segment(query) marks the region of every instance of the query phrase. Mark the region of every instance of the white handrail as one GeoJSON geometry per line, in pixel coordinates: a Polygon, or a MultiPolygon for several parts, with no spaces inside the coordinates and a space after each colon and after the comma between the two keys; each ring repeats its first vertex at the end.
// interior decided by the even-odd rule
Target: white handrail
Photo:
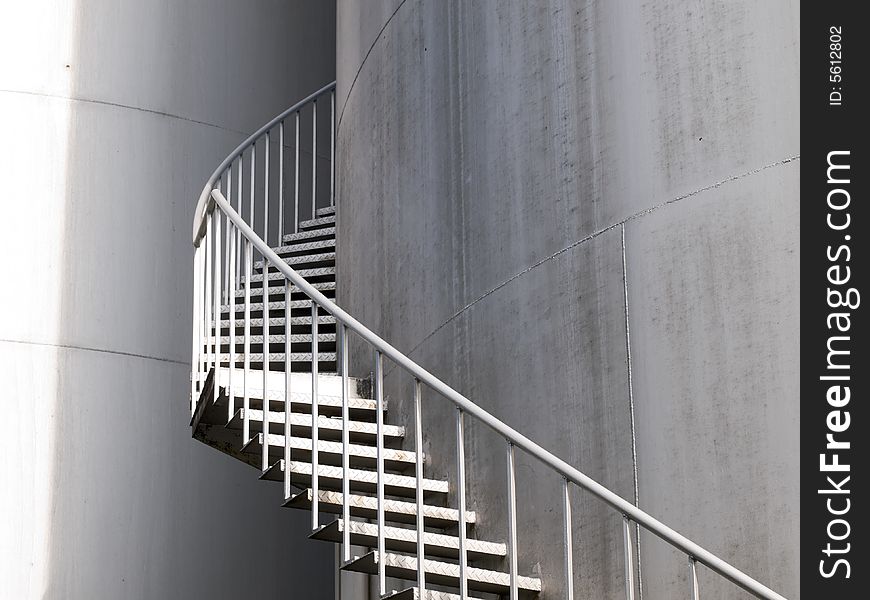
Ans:
{"type": "MultiPolygon", "coordinates": [[[[272,250],[237,213],[219,190],[213,189],[206,197],[204,206],[198,206],[194,222],[194,244],[198,243],[204,218],[216,205],[267,262],[323,309],[417,379],[445,397],[464,412],[471,415],[505,438],[508,443],[530,454],[570,481],[591,493],[628,518],[683,552],[696,562],[701,563],[745,590],[764,600],[785,600],[785,598],[624,499],[504,423],[426,370],[373,332],[312,286],[272,250]]],[[[260,134],[293,111],[295,107],[283,113],[258,132],[260,134]]],[[[233,159],[224,161],[216,173],[220,174],[233,159]]],[[[328,86],[314,95],[321,94],[328,86]]]]}

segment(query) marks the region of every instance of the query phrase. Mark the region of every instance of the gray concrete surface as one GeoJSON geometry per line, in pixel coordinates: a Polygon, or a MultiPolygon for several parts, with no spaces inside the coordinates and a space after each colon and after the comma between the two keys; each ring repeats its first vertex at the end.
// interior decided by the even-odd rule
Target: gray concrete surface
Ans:
{"type": "MultiPolygon", "coordinates": [[[[798,273],[798,4],[792,1],[636,4],[627,2],[463,3],[387,0],[377,3],[339,2],[337,14],[338,182],[338,298],[350,312],[470,398],[574,465],[647,510],[788,597],[798,598],[798,273]]],[[[544,575],[547,599],[563,598],[558,479],[526,460],[519,461],[520,571],[544,575]]],[[[596,501],[576,493],[575,584],[578,597],[620,597],[623,593],[621,524],[596,501]]],[[[505,538],[504,447],[489,434],[469,425],[470,500],[483,516],[477,533],[488,540],[505,538]]],[[[687,589],[685,561],[644,535],[640,547],[644,599],[684,597],[687,589]]],[[[452,473],[453,417],[443,400],[432,397],[425,403],[434,475],[452,473]]],[[[395,420],[410,415],[410,382],[391,371],[387,380],[395,420]]],[[[742,597],[738,589],[701,572],[705,599],[742,597]]],[[[358,375],[370,369],[370,354],[358,349],[353,362],[358,375]]]]}
{"type": "Polygon", "coordinates": [[[4,290],[0,297],[0,377],[6,386],[2,405],[11,419],[0,456],[0,576],[3,598],[279,598],[293,592],[317,599],[333,598],[333,554],[327,545],[306,541],[306,516],[279,509],[280,491],[256,480],[256,472],[192,440],[187,425],[192,253],[190,229],[195,200],[212,169],[228,151],[269,117],[334,77],[334,5],[316,2],[288,4],[280,1],[158,3],[85,0],[78,2],[35,1],[16,5],[0,24],[0,110],[0,178],[3,182],[4,233],[0,238],[4,290]]]}

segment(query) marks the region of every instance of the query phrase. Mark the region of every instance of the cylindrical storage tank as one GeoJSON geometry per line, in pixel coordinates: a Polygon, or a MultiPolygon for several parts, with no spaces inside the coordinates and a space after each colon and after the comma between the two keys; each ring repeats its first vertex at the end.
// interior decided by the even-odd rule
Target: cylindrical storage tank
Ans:
{"type": "Polygon", "coordinates": [[[0,597],[13,599],[218,599],[303,597],[324,600],[332,599],[334,554],[327,545],[309,541],[306,515],[281,509],[281,491],[257,480],[257,472],[190,438],[189,390],[193,250],[190,235],[195,204],[205,181],[224,156],[269,118],[334,78],[334,4],[323,2],[200,0],[180,2],[93,0],[31,0],[4,5],[0,28],[0,204],[3,210],[0,259],[4,281],[0,298],[0,378],[5,383],[2,405],[8,419],[0,455],[0,597]]]}
{"type": "MultiPolygon", "coordinates": [[[[377,3],[338,2],[337,95],[338,292],[339,302],[364,323],[485,409],[649,513],[789,598],[799,598],[798,401],[798,87],[798,2],[633,2],[459,3],[390,0],[377,3]]],[[[517,470],[520,574],[542,576],[547,600],[565,598],[561,479],[520,452],[517,470]]],[[[575,598],[624,598],[622,516],[576,488],[572,493],[575,598]]],[[[476,537],[501,541],[507,537],[505,442],[478,424],[466,424],[469,503],[480,515],[476,537]]],[[[689,597],[687,558],[651,535],[640,534],[638,583],[643,599],[689,597]]],[[[454,410],[442,397],[424,396],[429,473],[454,479],[454,410]]],[[[412,381],[387,365],[390,419],[410,419],[412,381]]],[[[702,598],[745,597],[734,585],[699,567],[702,598]]],[[[354,365],[361,374],[371,369],[370,354],[358,349],[354,365]]]]}

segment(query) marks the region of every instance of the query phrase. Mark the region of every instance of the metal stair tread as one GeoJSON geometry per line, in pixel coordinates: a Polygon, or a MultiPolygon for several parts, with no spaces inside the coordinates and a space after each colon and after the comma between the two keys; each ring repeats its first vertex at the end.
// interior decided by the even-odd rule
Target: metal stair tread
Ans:
{"type": "MultiPolygon", "coordinates": [[[[309,282],[313,287],[322,293],[335,292],[336,283],[333,281],[325,282],[309,282]]],[[[283,298],[285,293],[284,284],[277,286],[270,285],[267,289],[270,296],[279,297],[283,298]]],[[[263,287],[252,287],[250,291],[251,297],[262,297],[263,287]]],[[[244,299],[245,293],[244,288],[235,290],[235,296],[244,299]]],[[[295,286],[292,286],[291,293],[299,295],[304,293],[295,286]]]]}
{"type": "MultiPolygon", "coordinates": [[[[269,300],[268,307],[270,311],[283,311],[285,307],[283,287],[280,293],[281,300],[269,300]]],[[[310,309],[311,301],[307,299],[302,300],[291,300],[291,310],[298,309],[310,309]]],[[[262,312],[264,307],[263,301],[258,302],[251,302],[248,309],[252,312],[262,312]]],[[[243,300],[240,304],[238,301],[235,305],[236,314],[243,313],[246,307],[243,300]]],[[[220,307],[222,315],[230,312],[230,305],[225,304],[220,307]]]]}
{"type": "MultiPolygon", "coordinates": [[[[465,572],[468,589],[490,593],[503,594],[510,591],[510,573],[468,566],[465,572]]],[[[427,580],[436,585],[457,587],[459,582],[459,565],[430,559],[424,559],[424,568],[427,580]]],[[[390,552],[385,552],[384,559],[387,576],[408,580],[415,580],[417,575],[417,557],[390,552]]],[[[342,570],[373,574],[377,573],[379,557],[377,551],[372,551],[343,565],[342,570]]],[[[519,590],[529,596],[534,595],[541,591],[541,580],[537,578],[517,575],[517,583],[519,590]]]]}
{"type": "MultiPolygon", "coordinates": [[[[362,421],[348,420],[348,428],[351,442],[368,441],[375,444],[377,427],[375,423],[362,421]]],[[[342,419],[320,415],[318,419],[318,430],[320,438],[324,440],[341,441],[342,435],[342,419]]],[[[310,437],[311,433],[311,419],[310,414],[291,412],[290,417],[293,436],[310,437]]],[[[399,441],[404,438],[405,431],[403,426],[383,425],[383,434],[385,443],[399,441]]],[[[281,411],[269,411],[269,417],[270,429],[277,427],[274,433],[283,434],[285,419],[285,413],[281,411]]],[[[264,412],[260,409],[249,409],[249,425],[253,431],[260,431],[264,412]]],[[[242,429],[244,416],[244,409],[240,407],[227,425],[230,429],[242,429]]]]}
{"type": "MultiPolygon", "coordinates": [[[[330,262],[334,263],[336,256],[336,252],[332,252],[313,254],[302,254],[283,258],[284,262],[289,265],[322,262],[330,262]]],[[[254,270],[260,270],[263,266],[263,261],[261,260],[255,262],[253,266],[254,270]]],[[[270,264],[270,268],[274,268],[274,265],[270,264]]]]}
{"type": "MultiPolygon", "coordinates": [[[[290,343],[305,343],[310,344],[312,340],[312,335],[309,333],[305,334],[291,334],[290,339],[290,343]]],[[[332,343],[336,341],[336,333],[318,333],[318,342],[325,343],[332,343]]],[[[268,339],[270,344],[277,344],[284,345],[286,340],[284,334],[269,334],[268,339]]],[[[234,340],[237,347],[235,352],[241,355],[245,339],[243,335],[236,335],[234,340]]],[[[249,343],[259,345],[263,343],[264,339],[263,335],[258,334],[249,336],[249,343]]],[[[229,346],[231,340],[230,336],[224,335],[220,337],[219,342],[221,346],[229,346]]],[[[205,340],[205,344],[214,344],[216,340],[212,335],[205,340]]]]}
{"type": "MultiPolygon", "coordinates": [[[[459,555],[459,536],[424,531],[424,544],[426,554],[458,559],[459,555]]],[[[388,549],[408,553],[416,553],[417,535],[416,528],[407,528],[392,526],[385,526],[384,533],[388,549]]],[[[487,557],[504,557],[507,553],[506,545],[502,543],[484,541],[466,538],[466,548],[468,557],[472,559],[487,557]]],[[[377,524],[354,520],[350,520],[351,545],[377,547],[377,524]]],[[[312,539],[341,543],[344,529],[344,520],[339,518],[319,528],[308,537],[312,539]]]]}
{"type": "MultiPolygon", "coordinates": [[[[462,600],[461,595],[452,593],[434,590],[427,588],[423,596],[420,593],[419,588],[415,587],[407,588],[400,591],[393,591],[382,597],[381,600],[462,600]]],[[[469,595],[465,597],[468,600],[482,600],[481,598],[469,595]]]]}
{"type": "Polygon", "coordinates": [[[316,217],[320,217],[332,215],[336,213],[336,208],[334,205],[328,207],[320,208],[316,210],[315,215],[316,217]]]}
{"type": "Polygon", "coordinates": [[[336,243],[335,237],[333,236],[325,239],[309,241],[302,241],[290,244],[283,244],[272,248],[274,252],[280,256],[297,253],[305,253],[322,250],[335,247],[336,243]]]}
{"type": "MultiPolygon", "coordinates": [[[[386,495],[406,498],[414,496],[416,483],[413,477],[385,473],[384,484],[386,495]]],[[[352,468],[348,470],[352,493],[372,494],[376,493],[377,475],[375,471],[352,468]]],[[[341,492],[343,470],[341,466],[321,464],[318,467],[318,479],[320,489],[341,492]]],[[[291,483],[299,488],[305,488],[311,485],[312,466],[310,462],[295,460],[290,461],[291,483]]],[[[424,479],[424,499],[428,502],[436,496],[442,500],[449,486],[448,481],[424,479]]],[[[266,481],[283,481],[283,474],[286,462],[281,458],[277,458],[259,478],[266,481]]],[[[246,450],[251,447],[253,440],[244,446],[246,450]]]]}
{"type": "MultiPolygon", "coordinates": [[[[303,352],[291,352],[290,357],[291,362],[310,363],[312,359],[312,354],[303,352]]],[[[286,354],[282,352],[269,352],[268,359],[270,363],[286,363],[286,354]]],[[[337,354],[333,352],[318,352],[318,362],[336,362],[337,358],[337,354]]],[[[260,363],[264,362],[264,353],[248,353],[250,363],[260,363]]],[[[221,363],[230,363],[230,353],[221,353],[219,359],[221,363]]],[[[239,352],[236,355],[236,365],[242,363],[244,359],[243,353],[239,352]]]]}
{"type": "Polygon", "coordinates": [[[299,222],[299,230],[310,230],[316,228],[321,228],[328,225],[334,225],[336,221],[336,216],[334,214],[320,217],[315,216],[316,218],[299,222]]]}
{"type": "MultiPolygon", "coordinates": [[[[374,468],[377,456],[377,448],[373,446],[351,443],[348,448],[352,469],[367,466],[374,468]]],[[[342,445],[340,441],[318,440],[318,454],[320,458],[320,466],[335,466],[340,469],[342,454],[342,445]]],[[[415,453],[399,449],[384,448],[383,458],[386,468],[403,469],[415,465],[415,453]]],[[[312,441],[310,437],[291,436],[291,450],[308,453],[312,452],[312,441]]],[[[285,441],[285,436],[281,434],[269,433],[270,453],[283,454],[285,441]]],[[[431,491],[447,492],[449,488],[447,480],[434,480],[424,478],[424,489],[431,491]]],[[[261,453],[262,433],[257,433],[248,441],[243,451],[261,453]]],[[[416,477],[395,475],[387,473],[397,484],[402,483],[405,487],[414,488],[416,477]]],[[[369,475],[361,476],[361,479],[376,481],[376,471],[364,471],[369,475]]],[[[307,457],[301,462],[308,462],[307,457]]]]}
{"type": "Polygon", "coordinates": [[[330,228],[325,228],[306,230],[301,230],[294,233],[285,234],[282,240],[282,244],[287,245],[293,245],[294,242],[320,237],[327,236],[335,237],[335,227],[330,228]]]}
{"type": "MultiPolygon", "coordinates": [[[[318,378],[318,404],[323,415],[340,414],[342,405],[341,386],[341,376],[321,373],[318,378]]],[[[291,391],[290,396],[292,412],[310,413],[311,401],[311,374],[307,372],[292,372],[291,377],[291,391]]],[[[364,381],[349,376],[348,381],[348,405],[353,414],[374,417],[377,406],[375,399],[362,397],[357,390],[364,381]]],[[[270,405],[270,411],[283,410],[285,395],[285,385],[286,373],[282,371],[269,371],[266,392],[270,405]]],[[[250,400],[259,404],[263,399],[263,385],[264,371],[251,368],[249,372],[250,381],[247,385],[247,392],[250,400]]],[[[233,394],[236,399],[236,405],[240,407],[245,391],[245,370],[237,367],[233,372],[233,394]]],[[[226,402],[230,368],[222,367],[218,370],[217,384],[224,391],[219,397],[219,402],[226,402]]],[[[388,409],[389,400],[384,399],[384,412],[388,409]]],[[[251,408],[262,408],[256,405],[251,408]]]]}
{"type": "MultiPolygon", "coordinates": [[[[309,269],[300,269],[296,271],[301,277],[306,278],[329,276],[335,276],[335,266],[331,267],[321,267],[309,269]]],[[[276,271],[276,272],[269,272],[269,280],[284,280],[285,278],[284,274],[276,271]]],[[[253,283],[262,282],[263,278],[263,274],[259,273],[251,276],[250,281],[253,283]]],[[[242,284],[247,283],[247,277],[243,276],[240,279],[242,284]]]]}
{"type": "MultiPolygon", "coordinates": [[[[385,498],[384,503],[385,521],[405,523],[416,523],[416,503],[407,501],[385,498]]],[[[452,508],[423,504],[423,512],[426,526],[439,528],[454,527],[458,524],[459,512],[452,508]]],[[[377,517],[377,500],[374,496],[361,495],[352,493],[349,500],[352,515],[371,519],[377,517]]],[[[342,492],[320,489],[318,494],[320,510],[325,513],[339,514],[342,510],[342,492]]],[[[283,503],[284,507],[310,510],[313,493],[310,487],[301,492],[293,495],[283,503]]],[[[466,526],[473,526],[476,521],[476,512],[466,510],[466,526]]]]}
{"type": "MultiPolygon", "coordinates": [[[[310,325],[312,321],[310,316],[291,317],[291,325],[310,325]]],[[[328,325],[335,324],[335,318],[330,315],[318,315],[318,324],[328,325]]],[[[269,317],[269,325],[280,326],[285,326],[285,319],[284,315],[279,317],[269,317]]],[[[253,318],[249,319],[250,327],[262,327],[264,324],[264,318],[253,318]]],[[[245,319],[234,319],[233,326],[237,328],[244,327],[245,323],[245,319]]],[[[220,324],[221,329],[229,327],[229,319],[221,319],[220,324]]]]}

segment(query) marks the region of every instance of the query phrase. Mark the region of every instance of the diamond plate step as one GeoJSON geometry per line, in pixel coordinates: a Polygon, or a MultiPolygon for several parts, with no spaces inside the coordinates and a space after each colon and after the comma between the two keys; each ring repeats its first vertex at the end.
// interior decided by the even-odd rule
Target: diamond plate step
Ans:
{"type": "Polygon", "coordinates": [[[315,217],[322,217],[336,214],[336,206],[328,206],[330,207],[320,208],[316,210],[315,217]]]}
{"type": "MultiPolygon", "coordinates": [[[[423,538],[424,547],[427,555],[458,559],[459,555],[459,537],[425,531],[423,538]]],[[[387,550],[416,554],[417,534],[416,529],[386,526],[384,532],[387,550]]],[[[492,558],[500,558],[507,555],[506,544],[470,539],[466,539],[466,548],[469,559],[492,558]]],[[[359,546],[377,547],[377,524],[351,520],[350,527],[351,544],[359,546]]],[[[337,519],[321,527],[308,537],[314,539],[341,543],[344,524],[343,519],[337,519]]]]}
{"type": "Polygon", "coordinates": [[[290,255],[316,253],[325,251],[329,252],[334,250],[336,243],[335,236],[324,239],[318,239],[313,241],[305,240],[290,244],[286,244],[273,248],[277,255],[284,257],[290,255]]]}
{"type": "MultiPolygon", "coordinates": [[[[415,494],[415,482],[413,477],[385,473],[384,479],[385,495],[390,496],[410,497],[415,494]]],[[[351,493],[376,494],[377,472],[357,469],[349,469],[351,493]]],[[[343,471],[342,467],[319,464],[318,469],[318,481],[321,491],[333,491],[339,494],[342,487],[342,475],[343,471]]],[[[294,460],[290,462],[292,484],[300,489],[311,484],[312,464],[294,460]]],[[[449,485],[447,481],[424,479],[424,499],[439,502],[445,498],[449,485]]],[[[266,481],[283,481],[285,462],[279,458],[259,478],[266,481]]]]}
{"type": "MultiPolygon", "coordinates": [[[[305,231],[299,231],[295,233],[285,234],[282,243],[290,247],[296,243],[308,241],[328,236],[334,238],[336,233],[334,226],[325,228],[312,229],[305,231]]],[[[279,249],[282,249],[286,246],[280,246],[279,249]]]]}
{"type": "MultiPolygon", "coordinates": [[[[297,272],[302,278],[324,277],[326,276],[335,277],[335,266],[331,267],[322,267],[310,269],[305,269],[297,270],[297,272]]],[[[285,278],[283,274],[279,272],[269,272],[269,281],[275,281],[279,280],[283,281],[285,278]]],[[[253,283],[263,282],[263,274],[259,273],[252,275],[250,281],[253,283]]],[[[247,280],[243,275],[240,279],[243,285],[247,280]]]]}
{"type": "MultiPolygon", "coordinates": [[[[291,266],[300,264],[319,263],[330,263],[334,264],[335,260],[335,252],[326,252],[328,253],[308,254],[302,254],[295,256],[287,257],[283,259],[285,263],[291,266]]],[[[255,262],[253,266],[255,270],[261,270],[263,266],[263,261],[261,260],[255,262]]],[[[274,269],[274,266],[270,265],[270,269],[274,269]]]]}
{"type": "MultiPolygon", "coordinates": [[[[352,469],[376,469],[377,450],[375,446],[356,444],[349,444],[349,455],[352,469]]],[[[318,440],[319,466],[327,465],[338,466],[338,478],[341,479],[340,468],[342,462],[342,442],[323,440],[318,440]]],[[[385,469],[404,470],[414,466],[416,453],[398,449],[384,448],[384,461],[385,469]]],[[[311,456],[312,442],[310,438],[291,436],[292,459],[303,462],[310,462],[311,456]]],[[[285,435],[269,433],[269,455],[275,457],[270,463],[283,458],[285,435]]],[[[249,453],[261,454],[262,433],[256,433],[242,450],[249,453]]],[[[415,483],[415,477],[394,475],[390,474],[396,486],[413,490],[415,483]]],[[[431,482],[423,488],[430,491],[448,491],[448,481],[424,479],[424,483],[431,482]]],[[[376,472],[367,470],[358,475],[360,480],[370,480],[376,483],[376,472]]]]}
{"type": "MultiPolygon", "coordinates": [[[[350,441],[354,443],[376,443],[377,424],[369,422],[349,420],[348,425],[350,441]]],[[[319,416],[318,421],[318,434],[320,440],[342,441],[342,418],[319,416]]],[[[290,412],[292,435],[311,438],[311,415],[290,412]]],[[[395,445],[400,443],[406,434],[403,426],[383,425],[384,445],[395,445]]],[[[269,411],[270,432],[283,435],[285,415],[283,411],[269,411]]],[[[249,409],[249,426],[252,433],[260,432],[262,429],[263,411],[258,409],[249,409]]],[[[239,409],[227,425],[231,429],[241,430],[243,426],[244,409],[239,409]]]]}
{"type": "MultiPolygon", "coordinates": [[[[312,362],[312,354],[301,352],[291,352],[290,357],[291,362],[308,363],[312,362]]],[[[286,354],[282,352],[278,353],[269,352],[269,363],[286,363],[286,354]]],[[[337,353],[318,353],[318,362],[327,362],[332,363],[337,361],[337,353]]],[[[261,364],[264,362],[264,353],[248,353],[250,363],[261,364]]],[[[231,361],[229,353],[220,354],[219,362],[223,364],[227,364],[231,361]]],[[[244,355],[240,352],[236,352],[236,366],[241,365],[244,359],[244,355]]]]}
{"type": "MultiPolygon", "coordinates": [[[[328,297],[334,297],[334,293],[336,286],[335,281],[323,282],[310,283],[313,287],[328,297]]],[[[268,292],[270,298],[284,298],[284,282],[279,285],[269,285],[268,292]]],[[[250,292],[251,298],[261,298],[263,289],[260,285],[260,287],[252,287],[250,292]]],[[[305,294],[299,290],[294,286],[291,291],[292,295],[298,298],[301,297],[308,298],[305,294]]],[[[234,296],[241,298],[243,303],[245,293],[244,289],[237,289],[234,296]]]]}
{"type": "MultiPolygon", "coordinates": [[[[342,404],[341,389],[341,376],[320,374],[318,378],[318,402],[320,416],[340,416],[342,404]]],[[[349,377],[349,392],[348,401],[351,419],[371,421],[375,419],[376,401],[369,398],[361,397],[359,390],[366,387],[369,382],[349,377]]],[[[291,390],[290,399],[293,413],[311,414],[311,373],[295,372],[291,374],[291,390]]],[[[285,372],[269,371],[266,387],[270,411],[284,411],[285,372]]],[[[250,369],[247,389],[250,400],[250,408],[262,409],[263,391],[263,370],[250,369]]],[[[244,369],[233,369],[233,389],[236,400],[234,405],[241,408],[244,395],[244,369]]],[[[229,385],[229,369],[222,367],[218,373],[218,384],[224,392],[219,397],[219,403],[225,407],[227,398],[226,391],[229,385]]],[[[384,400],[384,411],[387,412],[388,400],[384,400]]]]}
{"type": "MultiPolygon", "coordinates": [[[[296,343],[301,343],[310,344],[312,340],[312,335],[308,333],[306,334],[292,334],[290,338],[291,344],[296,343]]],[[[318,333],[317,339],[319,343],[336,343],[336,334],[332,333],[318,333]]],[[[285,336],[282,334],[273,334],[268,337],[270,344],[285,345],[285,336]]],[[[250,345],[262,345],[264,340],[264,335],[250,335],[250,345]]],[[[241,353],[240,349],[243,347],[245,339],[243,335],[234,336],[237,354],[241,353]]],[[[219,342],[221,346],[230,346],[230,336],[225,335],[220,338],[219,342]]],[[[214,337],[210,337],[204,342],[214,344],[216,340],[214,337]]]]}
{"type": "MultiPolygon", "coordinates": [[[[274,300],[270,299],[268,306],[270,313],[273,311],[283,313],[285,306],[283,289],[280,295],[281,300],[274,300]]],[[[308,309],[310,312],[311,300],[291,300],[291,311],[308,309]]],[[[262,301],[258,302],[251,302],[249,310],[253,313],[262,312],[264,305],[262,301]]],[[[243,314],[245,309],[244,301],[235,304],[236,315],[243,314]]],[[[221,305],[221,311],[222,315],[230,313],[230,305],[221,305]]]]}
{"type": "MultiPolygon", "coordinates": [[[[412,587],[396,592],[389,593],[380,600],[462,600],[461,595],[428,589],[421,595],[418,587],[412,587]]],[[[466,600],[482,600],[477,596],[466,596],[466,600]]]]}
{"type": "MultiPolygon", "coordinates": [[[[472,567],[466,567],[466,579],[469,590],[499,594],[510,593],[510,575],[504,572],[472,567]]],[[[424,558],[424,567],[427,581],[435,585],[459,587],[459,565],[424,558]]],[[[408,580],[415,580],[417,575],[417,557],[387,552],[383,558],[387,576],[408,580]]],[[[370,574],[378,573],[379,554],[374,551],[347,563],[341,568],[344,570],[370,574]]],[[[537,578],[517,576],[518,588],[524,597],[534,597],[541,589],[541,581],[537,578]]]]}
{"type": "MultiPolygon", "coordinates": [[[[298,317],[291,317],[291,326],[302,325],[306,325],[310,327],[312,320],[310,316],[302,316],[298,317]]],[[[318,325],[334,325],[336,321],[331,315],[318,315],[318,325]]],[[[269,317],[269,326],[283,327],[285,324],[285,317],[269,317]]],[[[251,327],[263,327],[264,319],[260,318],[253,318],[249,320],[251,327]]],[[[245,324],[245,319],[233,319],[233,326],[236,328],[243,328],[245,324]]],[[[230,326],[230,322],[227,318],[220,321],[220,328],[225,329],[230,326]]]]}
{"type": "Polygon", "coordinates": [[[318,217],[314,219],[299,222],[299,230],[310,230],[318,228],[324,228],[330,226],[334,229],[334,225],[336,221],[336,216],[333,214],[328,216],[318,217]]]}
{"type": "MultiPolygon", "coordinates": [[[[423,510],[424,522],[427,527],[444,528],[458,526],[459,512],[455,509],[424,504],[423,510]]],[[[384,504],[385,519],[391,522],[416,524],[416,503],[386,498],[384,504]]],[[[377,519],[377,498],[370,496],[350,494],[350,500],[351,515],[369,519],[377,519]]],[[[326,513],[340,514],[342,510],[342,492],[321,489],[318,494],[320,511],[326,513]]],[[[309,488],[289,498],[283,505],[284,507],[310,510],[313,496],[313,491],[309,488]]],[[[466,523],[470,528],[476,521],[476,514],[472,511],[466,511],[466,523]]]]}

